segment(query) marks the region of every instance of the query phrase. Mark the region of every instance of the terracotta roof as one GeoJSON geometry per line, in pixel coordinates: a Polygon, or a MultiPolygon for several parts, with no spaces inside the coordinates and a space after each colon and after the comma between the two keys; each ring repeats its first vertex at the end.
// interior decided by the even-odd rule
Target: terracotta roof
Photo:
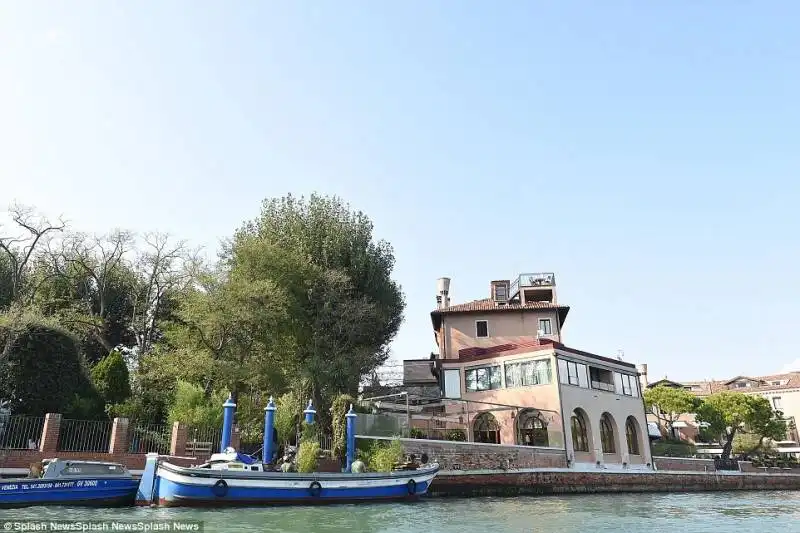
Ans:
{"type": "Polygon", "coordinates": [[[485,298],[461,304],[452,305],[445,308],[435,310],[430,313],[435,330],[439,328],[442,315],[458,313],[475,313],[498,312],[551,309],[559,312],[559,319],[562,324],[565,320],[569,311],[569,306],[564,306],[549,302],[526,302],[524,305],[518,302],[511,302],[503,305],[499,305],[491,298],[485,298]]]}
{"type": "Polygon", "coordinates": [[[651,387],[667,383],[693,388],[692,392],[700,396],[707,395],[727,390],[743,392],[757,392],[800,388],[800,372],[791,372],[786,373],[752,377],[744,376],[738,376],[732,379],[722,380],[692,381],[677,382],[665,379],[654,382],[647,386],[651,387]],[[742,388],[732,387],[730,385],[739,380],[751,381],[751,386],[742,388]],[[782,385],[776,385],[771,382],[786,382],[782,385]]]}
{"type": "Polygon", "coordinates": [[[465,348],[458,351],[458,361],[463,362],[470,362],[502,356],[514,355],[521,353],[546,349],[557,349],[563,352],[571,353],[602,361],[635,369],[635,364],[599,355],[569,347],[565,345],[546,338],[537,339],[532,337],[532,340],[515,343],[509,343],[487,347],[475,347],[465,348]]]}
{"type": "Polygon", "coordinates": [[[538,309],[569,309],[569,307],[556,304],[549,302],[526,302],[524,305],[518,302],[513,302],[502,305],[498,305],[492,298],[485,298],[461,304],[452,305],[448,307],[434,310],[432,313],[442,314],[466,312],[481,312],[494,311],[515,310],[538,309]]]}

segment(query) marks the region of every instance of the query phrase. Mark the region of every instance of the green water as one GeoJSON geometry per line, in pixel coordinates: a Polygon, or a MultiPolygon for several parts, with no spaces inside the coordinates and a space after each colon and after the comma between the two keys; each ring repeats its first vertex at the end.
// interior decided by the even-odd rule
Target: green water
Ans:
{"type": "Polygon", "coordinates": [[[538,532],[693,533],[739,533],[760,532],[800,533],[800,492],[737,492],[733,493],[589,495],[504,498],[434,499],[405,504],[351,505],[319,507],[252,508],[217,510],[134,508],[126,509],[33,508],[14,510],[0,510],[0,520],[115,520],[138,521],[173,520],[202,520],[206,532],[244,532],[259,531],[278,533],[352,532],[361,533],[527,533],[538,532]]]}

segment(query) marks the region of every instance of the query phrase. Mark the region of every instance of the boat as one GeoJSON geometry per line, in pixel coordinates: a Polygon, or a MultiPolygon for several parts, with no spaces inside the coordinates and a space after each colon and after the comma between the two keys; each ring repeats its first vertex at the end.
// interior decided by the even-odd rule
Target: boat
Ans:
{"type": "MultiPolygon", "coordinates": [[[[264,442],[261,460],[240,453],[230,445],[235,404],[230,396],[223,406],[223,424],[220,451],[198,466],[185,467],[171,464],[168,458],[149,453],[136,498],[136,505],[187,506],[245,506],[279,504],[305,504],[366,502],[416,499],[426,494],[439,470],[438,463],[428,463],[427,457],[421,458],[422,465],[410,461],[391,472],[354,472],[356,440],[355,427],[357,415],[351,405],[346,417],[346,466],[342,471],[302,473],[287,471],[277,471],[273,459],[273,432],[276,407],[271,397],[265,410],[264,442]]],[[[304,412],[306,426],[313,426],[315,411],[310,400],[304,412]]]]}
{"type": "Polygon", "coordinates": [[[58,459],[44,459],[35,470],[41,470],[41,474],[34,477],[15,479],[7,479],[0,482],[0,508],[23,507],[38,505],[103,506],[111,507],[118,506],[133,505],[139,483],[123,465],[111,462],[58,459]]]}
{"type": "Polygon", "coordinates": [[[162,506],[242,506],[284,504],[345,503],[416,499],[425,494],[439,470],[438,464],[421,465],[415,469],[380,473],[319,472],[311,473],[275,472],[259,462],[230,448],[212,456],[206,463],[193,467],[181,467],[155,457],[149,457],[142,480],[153,479],[150,491],[140,489],[140,495],[150,494],[136,503],[141,505],[154,504],[162,506]],[[154,475],[149,474],[148,470],[154,471],[154,475]]]}

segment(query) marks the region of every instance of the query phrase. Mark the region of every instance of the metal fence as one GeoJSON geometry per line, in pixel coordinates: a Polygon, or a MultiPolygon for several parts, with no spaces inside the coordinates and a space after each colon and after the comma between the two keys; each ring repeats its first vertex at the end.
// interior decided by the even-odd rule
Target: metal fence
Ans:
{"type": "Polygon", "coordinates": [[[36,417],[21,415],[0,416],[0,449],[38,449],[45,421],[44,417],[36,417]]]}
{"type": "Polygon", "coordinates": [[[187,429],[186,450],[186,455],[192,457],[205,457],[215,453],[219,452],[221,441],[221,429],[218,427],[201,427],[190,427],[187,429]]]}
{"type": "Polygon", "coordinates": [[[77,420],[65,419],[61,423],[57,451],[81,452],[108,453],[112,430],[112,421],[77,420]]]}
{"type": "Polygon", "coordinates": [[[171,441],[171,427],[166,425],[148,424],[138,424],[130,423],[128,430],[129,453],[137,454],[156,453],[166,455],[170,453],[171,441]]]}

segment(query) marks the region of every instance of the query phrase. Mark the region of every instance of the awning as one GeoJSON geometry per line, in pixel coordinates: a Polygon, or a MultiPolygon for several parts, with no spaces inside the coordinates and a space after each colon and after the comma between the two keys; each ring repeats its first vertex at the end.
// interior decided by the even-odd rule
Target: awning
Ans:
{"type": "Polygon", "coordinates": [[[683,421],[676,421],[672,423],[672,427],[675,428],[685,428],[689,427],[687,423],[683,421]]]}

